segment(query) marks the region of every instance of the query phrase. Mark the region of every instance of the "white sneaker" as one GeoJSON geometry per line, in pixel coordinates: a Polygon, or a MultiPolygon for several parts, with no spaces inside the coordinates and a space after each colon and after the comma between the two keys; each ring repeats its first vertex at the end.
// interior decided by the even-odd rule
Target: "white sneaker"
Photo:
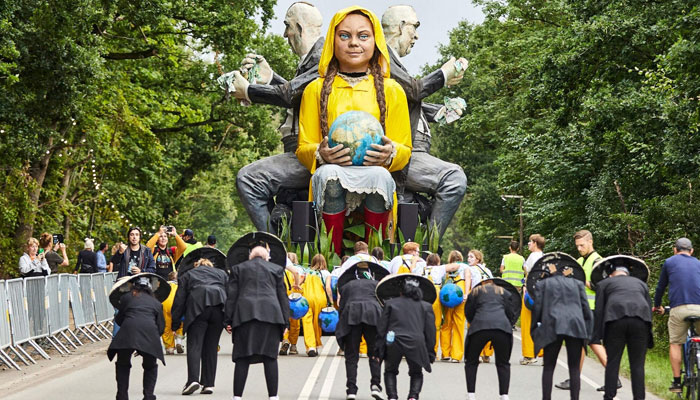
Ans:
{"type": "Polygon", "coordinates": [[[214,387],[203,387],[201,391],[199,392],[202,394],[213,394],[213,391],[214,387]]]}
{"type": "Polygon", "coordinates": [[[190,395],[196,391],[200,388],[200,384],[197,382],[192,382],[184,387],[182,391],[182,395],[190,395]]]}
{"type": "Polygon", "coordinates": [[[468,393],[467,396],[467,400],[476,400],[475,393],[468,393]]]}
{"type": "Polygon", "coordinates": [[[273,397],[269,397],[269,400],[279,400],[279,396],[271,396],[273,397]]]}
{"type": "Polygon", "coordinates": [[[356,394],[347,394],[346,396],[346,400],[355,400],[356,398],[356,394]]]}

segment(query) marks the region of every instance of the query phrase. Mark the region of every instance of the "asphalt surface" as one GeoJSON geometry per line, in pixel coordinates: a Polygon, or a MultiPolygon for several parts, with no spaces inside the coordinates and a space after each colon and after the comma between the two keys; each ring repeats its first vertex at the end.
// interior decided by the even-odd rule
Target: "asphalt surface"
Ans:
{"type": "MultiPolygon", "coordinates": [[[[23,371],[0,370],[0,398],[11,400],[56,399],[63,400],[114,399],[116,391],[113,365],[106,357],[107,340],[97,343],[84,346],[73,354],[66,356],[55,355],[51,360],[42,360],[30,367],[23,367],[23,371]]],[[[310,358],[305,355],[302,338],[298,339],[299,355],[279,357],[280,388],[279,393],[280,399],[345,399],[345,373],[344,358],[335,355],[338,347],[333,337],[324,337],[319,357],[310,358]]],[[[421,399],[466,399],[466,384],[463,363],[435,362],[432,374],[425,373],[421,399]]],[[[541,379],[542,367],[538,365],[520,366],[520,335],[516,331],[511,359],[510,400],[541,399],[541,379]]],[[[159,363],[159,374],[156,390],[157,399],[186,399],[180,394],[186,379],[186,356],[177,354],[166,356],[166,367],[159,363]]],[[[220,342],[216,388],[212,395],[194,394],[189,398],[212,399],[232,399],[233,364],[231,360],[232,346],[229,335],[224,332],[220,342]]],[[[595,360],[588,358],[584,365],[580,400],[602,399],[602,393],[595,390],[603,381],[604,369],[595,360]]],[[[476,391],[477,399],[498,399],[498,382],[493,357],[491,364],[480,364],[476,391]]],[[[268,399],[262,364],[251,366],[243,399],[268,399]]],[[[132,363],[130,399],[142,399],[142,371],[139,357],[134,357],[132,363]]],[[[369,391],[369,370],[366,358],[361,358],[358,370],[358,399],[371,399],[369,391]]],[[[555,383],[568,377],[565,360],[566,352],[562,349],[554,375],[555,383]]],[[[406,398],[408,389],[407,365],[401,364],[399,379],[399,398],[406,398]]],[[[623,387],[616,399],[632,399],[629,380],[622,378],[623,387]]],[[[552,399],[569,399],[569,393],[555,388],[552,395],[552,399]]],[[[647,400],[659,398],[647,393],[647,400]]]]}

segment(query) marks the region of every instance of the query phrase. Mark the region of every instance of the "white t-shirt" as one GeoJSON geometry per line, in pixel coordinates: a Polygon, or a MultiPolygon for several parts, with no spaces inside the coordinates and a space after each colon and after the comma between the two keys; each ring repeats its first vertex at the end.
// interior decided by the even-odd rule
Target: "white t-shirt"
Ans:
{"type": "Polygon", "coordinates": [[[364,261],[374,262],[375,263],[379,263],[376,258],[368,254],[363,253],[359,253],[350,257],[339,267],[334,268],[331,274],[338,277],[348,268],[353,265],[359,262],[364,261]]]}
{"type": "Polygon", "coordinates": [[[423,275],[425,270],[426,262],[420,257],[409,254],[405,254],[403,255],[394,257],[391,261],[389,265],[389,272],[392,274],[397,274],[401,266],[404,265],[409,268],[410,268],[413,262],[413,258],[417,257],[418,259],[415,266],[411,272],[416,274],[423,275]]]}
{"type": "Polygon", "coordinates": [[[543,256],[543,252],[541,251],[535,251],[530,254],[524,264],[524,266],[526,273],[529,273],[537,260],[543,256]]]}
{"type": "Polygon", "coordinates": [[[471,276],[471,286],[470,290],[480,283],[483,279],[493,278],[492,272],[483,264],[477,264],[477,266],[468,266],[471,276]]]}

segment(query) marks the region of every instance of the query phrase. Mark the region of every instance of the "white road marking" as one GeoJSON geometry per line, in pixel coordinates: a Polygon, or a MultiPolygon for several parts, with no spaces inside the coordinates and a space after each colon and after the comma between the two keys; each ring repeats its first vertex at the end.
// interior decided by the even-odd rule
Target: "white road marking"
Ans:
{"type": "MultiPolygon", "coordinates": [[[[321,353],[315,363],[301,391],[299,395],[298,400],[308,400],[312,392],[321,372],[321,370],[333,346],[328,343],[324,347],[321,353]]],[[[331,340],[327,341],[331,343],[331,340]]]]}
{"type": "MultiPolygon", "coordinates": [[[[582,381],[587,383],[588,384],[592,387],[597,389],[597,388],[601,386],[602,385],[598,384],[592,380],[581,373],[580,377],[582,381]]],[[[558,359],[557,358],[557,363],[563,367],[567,370],[568,370],[568,365],[562,361],[558,359]]],[[[513,331],[513,336],[520,341],[522,341],[522,340],[521,336],[514,332],[513,331]]]]}
{"type": "MultiPolygon", "coordinates": [[[[330,393],[334,383],[338,368],[341,362],[344,358],[340,356],[334,356],[330,366],[327,373],[326,378],[320,392],[319,396],[319,400],[328,400],[330,397],[330,393]]],[[[325,346],[331,347],[331,345],[336,343],[334,336],[325,346]]]]}

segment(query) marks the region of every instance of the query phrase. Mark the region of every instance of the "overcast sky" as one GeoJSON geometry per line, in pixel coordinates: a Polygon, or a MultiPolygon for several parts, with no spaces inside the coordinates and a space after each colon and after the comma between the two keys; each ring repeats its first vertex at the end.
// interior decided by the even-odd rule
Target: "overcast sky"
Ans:
{"type": "MultiPolygon", "coordinates": [[[[481,23],[484,17],[482,12],[469,1],[446,0],[432,1],[420,0],[398,1],[374,0],[370,1],[360,0],[306,0],[318,8],[323,16],[324,24],[322,30],[324,36],[328,28],[328,22],[337,11],[343,8],[354,5],[362,6],[375,12],[380,19],[386,9],[393,5],[404,4],[411,5],[416,11],[419,20],[421,24],[418,30],[419,39],[415,44],[410,54],[402,59],[403,64],[408,68],[409,72],[415,75],[420,74],[420,68],[427,63],[432,63],[438,59],[438,44],[447,44],[449,31],[456,27],[459,21],[466,20],[473,23],[481,23]]],[[[296,0],[278,0],[275,10],[275,18],[271,23],[270,32],[282,35],[284,31],[283,21],[286,10],[296,0]]]]}

